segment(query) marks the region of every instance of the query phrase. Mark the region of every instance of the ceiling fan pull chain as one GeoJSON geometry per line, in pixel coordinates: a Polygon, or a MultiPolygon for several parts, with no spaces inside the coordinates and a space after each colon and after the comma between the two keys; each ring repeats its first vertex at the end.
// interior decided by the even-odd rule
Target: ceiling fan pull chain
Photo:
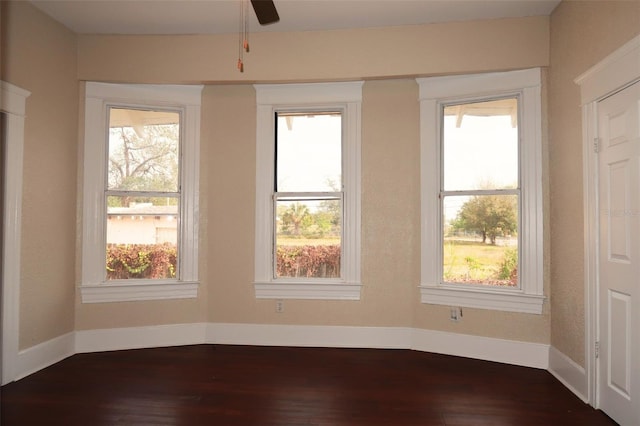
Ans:
{"type": "Polygon", "coordinates": [[[248,0],[239,0],[240,8],[239,18],[238,41],[238,57],[237,68],[240,72],[244,72],[244,66],[243,62],[244,52],[249,53],[249,33],[248,0]]]}
{"type": "Polygon", "coordinates": [[[244,38],[243,47],[245,52],[248,53],[249,51],[249,36],[250,32],[249,27],[249,15],[248,8],[249,0],[243,0],[244,4],[244,17],[243,15],[244,21],[243,34],[244,38]]]}

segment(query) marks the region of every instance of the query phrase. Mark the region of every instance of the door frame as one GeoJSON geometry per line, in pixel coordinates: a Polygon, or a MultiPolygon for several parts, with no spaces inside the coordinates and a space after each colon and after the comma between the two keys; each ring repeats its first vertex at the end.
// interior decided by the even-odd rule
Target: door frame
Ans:
{"type": "Polygon", "coordinates": [[[26,100],[30,92],[4,81],[0,81],[0,111],[6,114],[5,140],[6,144],[5,159],[4,224],[3,252],[2,293],[2,372],[1,383],[4,384],[15,380],[17,373],[17,367],[19,348],[19,313],[21,265],[21,249],[23,161],[26,100]]]}
{"type": "Polygon", "coordinates": [[[583,198],[584,220],[584,263],[585,285],[585,365],[587,388],[587,400],[594,408],[599,408],[598,381],[598,363],[596,357],[596,346],[598,341],[599,309],[598,291],[599,287],[599,236],[598,181],[599,177],[597,152],[599,148],[598,133],[598,102],[640,80],[640,36],[639,34],[573,81],[580,86],[582,113],[583,156],[583,198]]]}

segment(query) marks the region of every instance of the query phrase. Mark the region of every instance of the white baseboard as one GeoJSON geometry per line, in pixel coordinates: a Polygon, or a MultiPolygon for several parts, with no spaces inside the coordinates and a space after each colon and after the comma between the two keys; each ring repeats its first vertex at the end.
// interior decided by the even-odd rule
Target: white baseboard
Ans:
{"type": "Polygon", "coordinates": [[[206,339],[208,343],[219,344],[229,344],[267,346],[331,347],[384,348],[408,349],[412,328],[388,327],[325,326],[312,326],[261,324],[215,323],[208,323],[206,339]]]}
{"type": "Polygon", "coordinates": [[[210,323],[207,328],[207,343],[257,345],[329,347],[394,348],[424,351],[544,369],[548,367],[549,346],[545,344],[515,341],[428,330],[397,327],[362,327],[274,325],[210,323]]]}
{"type": "Polygon", "coordinates": [[[489,361],[543,369],[548,369],[548,357],[549,345],[536,343],[509,340],[453,333],[430,330],[414,329],[414,338],[411,349],[427,352],[458,356],[489,361]]]}
{"type": "Polygon", "coordinates": [[[10,379],[9,381],[18,380],[56,363],[74,354],[74,344],[75,334],[71,332],[18,352],[16,365],[17,365],[16,377],[10,379]]]}
{"type": "MultiPolygon", "coordinates": [[[[227,344],[269,346],[381,348],[405,349],[444,354],[543,369],[548,369],[550,360],[549,345],[507,340],[437,331],[399,327],[316,326],[264,324],[214,323],[194,323],[108,329],[83,330],[67,334],[27,349],[19,354],[19,379],[76,353],[100,352],[105,351],[198,344],[227,344]]],[[[556,370],[564,373],[570,360],[557,352],[554,363],[556,370]]],[[[575,392],[575,365],[570,365],[573,369],[568,381],[560,380],[575,392]]]]}
{"type": "Polygon", "coordinates": [[[551,346],[549,350],[549,372],[553,375],[566,387],[586,403],[588,403],[588,384],[587,375],[585,369],[557,349],[551,346]]]}
{"type": "Polygon", "coordinates": [[[109,329],[86,330],[76,331],[75,348],[76,353],[96,352],[154,347],[178,346],[205,343],[205,338],[206,323],[192,323],[190,324],[177,324],[109,329]]]}

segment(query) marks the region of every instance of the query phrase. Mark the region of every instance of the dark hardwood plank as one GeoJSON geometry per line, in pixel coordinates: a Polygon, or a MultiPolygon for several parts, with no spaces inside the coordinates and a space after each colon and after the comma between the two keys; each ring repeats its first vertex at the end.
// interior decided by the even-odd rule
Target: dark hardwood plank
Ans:
{"type": "Polygon", "coordinates": [[[35,374],[2,388],[0,420],[3,426],[47,425],[84,426],[123,425],[420,425],[474,426],[493,425],[614,425],[608,417],[583,403],[546,371],[469,359],[404,350],[264,347],[214,345],[196,345],[75,355],[35,374]]]}

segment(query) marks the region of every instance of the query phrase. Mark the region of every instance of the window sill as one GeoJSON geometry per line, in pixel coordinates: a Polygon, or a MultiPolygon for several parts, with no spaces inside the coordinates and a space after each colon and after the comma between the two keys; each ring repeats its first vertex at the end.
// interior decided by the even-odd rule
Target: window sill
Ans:
{"type": "Polygon", "coordinates": [[[443,287],[420,285],[421,303],[497,310],[503,311],[536,314],[541,314],[545,297],[541,295],[533,295],[513,292],[499,291],[488,289],[478,289],[443,287]]]}
{"type": "Polygon", "coordinates": [[[332,282],[319,283],[315,282],[254,282],[256,298],[261,299],[304,299],[327,300],[360,300],[360,294],[362,285],[358,283],[332,282]]]}
{"type": "Polygon", "coordinates": [[[99,303],[172,299],[178,299],[197,298],[199,282],[160,282],[146,283],[139,281],[130,283],[121,283],[123,282],[94,285],[84,285],[79,287],[81,293],[82,303],[99,303]]]}

